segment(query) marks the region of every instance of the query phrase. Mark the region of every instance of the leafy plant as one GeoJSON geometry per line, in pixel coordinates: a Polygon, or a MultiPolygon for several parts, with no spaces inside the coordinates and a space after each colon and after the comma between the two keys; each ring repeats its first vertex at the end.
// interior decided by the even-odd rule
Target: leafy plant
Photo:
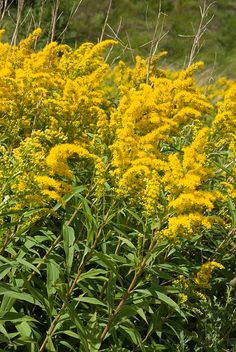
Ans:
{"type": "Polygon", "coordinates": [[[22,41],[18,47],[1,43],[0,95],[1,99],[1,152],[2,162],[0,168],[1,202],[0,295],[0,348],[4,351],[80,351],[218,351],[233,351],[235,346],[235,294],[228,286],[234,272],[235,228],[235,154],[236,146],[234,132],[236,83],[222,79],[215,87],[200,87],[192,75],[203,66],[200,61],[180,71],[161,70],[158,61],[165,53],[155,55],[150,59],[137,58],[133,69],[120,61],[114,68],[105,62],[104,53],[117,43],[111,40],[95,44],[87,43],[75,50],[66,45],[50,43],[38,51],[32,49],[41,32],[37,28],[30,36],[22,41]]]}

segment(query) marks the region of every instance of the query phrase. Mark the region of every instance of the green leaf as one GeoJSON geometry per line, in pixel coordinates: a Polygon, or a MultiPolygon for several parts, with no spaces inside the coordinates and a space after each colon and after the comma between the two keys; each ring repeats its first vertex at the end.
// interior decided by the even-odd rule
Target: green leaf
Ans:
{"type": "Polygon", "coordinates": [[[86,272],[81,274],[79,279],[78,282],[80,282],[88,279],[99,280],[97,279],[106,280],[108,279],[104,276],[101,275],[105,274],[104,275],[108,272],[107,271],[100,269],[91,269],[86,272]]]}
{"type": "Polygon", "coordinates": [[[64,249],[66,257],[66,265],[67,273],[70,274],[71,269],[74,257],[74,252],[75,246],[74,248],[75,238],[74,229],[71,227],[65,224],[63,226],[63,241],[64,249]]]}
{"type": "Polygon", "coordinates": [[[59,277],[60,273],[60,268],[58,264],[55,261],[51,260],[47,263],[47,289],[48,295],[49,297],[55,294],[56,290],[55,285],[59,277]]]}
{"type": "Polygon", "coordinates": [[[163,302],[167,304],[167,305],[171,307],[176,311],[183,316],[184,316],[180,309],[179,305],[176,302],[166,295],[164,293],[160,292],[157,291],[156,294],[159,299],[163,302]]]}
{"type": "Polygon", "coordinates": [[[36,288],[32,287],[28,281],[23,276],[24,282],[25,287],[29,293],[40,302],[41,302],[44,307],[44,310],[47,312],[51,311],[50,310],[50,306],[48,300],[46,298],[45,291],[40,288],[36,288]]]}
{"type": "Polygon", "coordinates": [[[34,265],[27,261],[22,258],[16,258],[16,261],[20,264],[38,273],[39,275],[40,273],[40,272],[34,265]]]}
{"type": "Polygon", "coordinates": [[[12,312],[3,312],[1,313],[0,314],[0,321],[5,322],[3,321],[8,321],[21,322],[26,321],[38,322],[35,318],[22,314],[24,313],[12,312]]]}
{"type": "MultiPolygon", "coordinates": [[[[10,339],[9,336],[7,332],[7,331],[3,325],[3,324],[0,323],[0,333],[4,335],[8,341],[9,343],[10,339]]],[[[5,323],[5,320],[3,320],[3,323],[5,323]]],[[[0,320],[1,322],[1,318],[0,320]]]]}
{"type": "Polygon", "coordinates": [[[118,273],[115,267],[115,265],[113,261],[112,262],[112,257],[110,256],[96,251],[94,254],[93,259],[95,261],[107,269],[109,269],[113,272],[118,276],[118,273]]]}
{"type": "Polygon", "coordinates": [[[3,296],[2,302],[1,303],[0,314],[2,313],[11,311],[12,308],[16,300],[14,298],[6,297],[8,296],[3,296]]]}
{"type": "Polygon", "coordinates": [[[126,335],[129,340],[136,346],[139,346],[141,350],[141,351],[145,351],[144,348],[139,331],[138,330],[135,326],[133,326],[129,320],[128,323],[129,324],[120,325],[119,328],[119,332],[120,330],[122,331],[124,335],[126,335]]]}
{"type": "Polygon", "coordinates": [[[31,327],[30,326],[27,322],[28,321],[25,321],[21,322],[21,323],[17,325],[17,329],[20,333],[22,338],[23,337],[31,337],[32,331],[31,327]]]}
{"type": "Polygon", "coordinates": [[[80,339],[79,335],[73,331],[69,330],[62,330],[64,331],[59,331],[55,334],[60,334],[62,333],[67,335],[76,339],[80,339]]]}
{"type": "Polygon", "coordinates": [[[83,347],[86,352],[90,352],[88,342],[86,337],[87,333],[86,334],[86,329],[83,324],[82,321],[81,322],[77,313],[76,315],[76,313],[73,306],[66,301],[64,302],[68,313],[69,313],[69,315],[76,326],[77,328],[77,332],[80,340],[83,347]]]}
{"type": "Polygon", "coordinates": [[[144,226],[143,220],[141,219],[139,215],[129,208],[127,208],[126,210],[131,216],[132,214],[132,218],[133,216],[138,222],[139,223],[143,225],[144,226]]]}
{"type": "Polygon", "coordinates": [[[77,298],[76,298],[73,300],[80,302],[88,303],[91,304],[98,305],[107,306],[99,300],[93,297],[86,297],[82,296],[77,298]]]}
{"type": "Polygon", "coordinates": [[[66,350],[68,349],[72,351],[74,352],[78,352],[78,351],[77,347],[75,347],[67,341],[61,340],[59,341],[60,345],[61,345],[65,346],[67,349],[62,349],[64,350],[68,351],[66,350]]]}
{"type": "MultiPolygon", "coordinates": [[[[78,196],[81,193],[86,189],[86,186],[80,185],[82,186],[73,187],[73,189],[71,193],[67,194],[63,197],[63,201],[66,203],[74,197],[78,196]]],[[[55,211],[59,209],[62,205],[61,203],[57,203],[54,207],[53,210],[55,211]]]]}
{"type": "Polygon", "coordinates": [[[1,261],[5,263],[12,264],[12,261],[6,258],[1,255],[0,256],[0,261],[1,261]]]}
{"type": "Polygon", "coordinates": [[[137,310],[138,316],[139,314],[141,318],[148,324],[147,318],[143,309],[142,308],[138,308],[137,310]]]}
{"type": "Polygon", "coordinates": [[[18,291],[11,287],[7,285],[3,285],[3,283],[0,287],[0,295],[4,295],[6,297],[13,298],[17,300],[22,300],[38,306],[42,307],[42,304],[36,299],[29,294],[18,291]]]}
{"type": "Polygon", "coordinates": [[[56,352],[56,350],[52,340],[51,336],[48,337],[47,347],[47,351],[50,352],[56,352]]]}
{"type": "Polygon", "coordinates": [[[134,305],[124,305],[121,309],[119,313],[116,316],[113,322],[113,327],[122,321],[126,321],[129,317],[135,316],[137,313],[138,307],[137,307],[134,305]]]}
{"type": "Polygon", "coordinates": [[[232,227],[235,228],[236,228],[236,208],[234,203],[231,198],[228,198],[228,204],[231,216],[232,222],[232,227]]]}
{"type": "Polygon", "coordinates": [[[122,237],[117,237],[122,241],[120,242],[124,243],[130,248],[134,250],[135,250],[135,253],[137,249],[133,243],[127,239],[122,237]]]}
{"type": "Polygon", "coordinates": [[[9,264],[3,264],[2,266],[1,264],[0,271],[0,280],[1,280],[9,273],[12,268],[13,267],[9,264]]]}
{"type": "Polygon", "coordinates": [[[107,286],[107,295],[108,311],[109,316],[112,312],[114,307],[114,303],[116,287],[116,276],[112,273],[114,272],[110,272],[109,277],[109,278],[107,286]]]}
{"type": "Polygon", "coordinates": [[[98,325],[97,314],[95,311],[94,313],[91,317],[87,325],[87,338],[89,346],[89,351],[94,352],[98,352],[100,349],[101,344],[100,337],[101,328],[99,324],[98,325]]]}

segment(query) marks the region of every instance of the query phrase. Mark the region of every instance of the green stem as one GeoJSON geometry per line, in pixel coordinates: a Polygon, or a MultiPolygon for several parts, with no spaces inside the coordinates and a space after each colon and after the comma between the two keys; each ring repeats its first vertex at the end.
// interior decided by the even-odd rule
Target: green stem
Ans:
{"type": "Polygon", "coordinates": [[[146,264],[146,263],[152,252],[152,251],[155,247],[156,243],[156,239],[154,238],[151,242],[148,251],[146,255],[143,259],[139,269],[134,275],[132,280],[129,286],[125,292],[121,300],[115,310],[111,315],[108,320],[107,324],[104,328],[100,336],[100,341],[102,342],[105,338],[112,325],[114,321],[114,320],[122,308],[129,296],[131,295],[135,288],[137,282],[139,278],[142,274],[145,268],[146,264]]]}

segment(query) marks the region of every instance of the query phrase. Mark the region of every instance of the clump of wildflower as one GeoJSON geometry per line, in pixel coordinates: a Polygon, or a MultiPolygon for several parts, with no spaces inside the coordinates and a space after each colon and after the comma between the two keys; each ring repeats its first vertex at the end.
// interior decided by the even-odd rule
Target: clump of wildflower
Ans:
{"type": "Polygon", "coordinates": [[[188,300],[188,295],[187,295],[183,293],[179,293],[181,294],[178,294],[178,301],[180,305],[184,305],[188,300]]]}
{"type": "Polygon", "coordinates": [[[189,306],[192,311],[192,305],[194,301],[206,301],[207,297],[205,293],[201,292],[202,287],[200,287],[196,284],[195,280],[191,280],[191,279],[186,277],[183,275],[179,275],[178,278],[173,281],[174,286],[178,288],[180,292],[179,294],[178,292],[178,301],[180,305],[189,306]]]}
{"type": "MultiPolygon", "coordinates": [[[[193,73],[203,65],[201,63],[195,64],[189,68],[176,74],[168,72],[158,72],[155,78],[152,67],[149,73],[151,85],[145,83],[144,63],[137,58],[135,69],[126,71],[124,64],[120,64],[115,71],[116,79],[121,85],[121,98],[118,108],[112,113],[109,127],[115,131],[115,141],[110,147],[112,154],[112,165],[114,169],[112,173],[115,178],[117,194],[128,195],[130,199],[140,203],[149,215],[153,213],[158,205],[161,185],[165,185],[166,191],[172,187],[178,190],[178,183],[173,176],[176,170],[180,183],[183,178],[187,188],[196,175],[194,188],[201,183],[201,174],[206,177],[206,170],[202,165],[206,159],[202,152],[198,157],[199,146],[204,144],[208,130],[202,129],[192,144],[184,150],[184,160],[181,164],[178,171],[175,163],[178,156],[170,154],[169,161],[173,158],[175,170],[171,169],[169,162],[166,162],[166,155],[161,152],[160,146],[171,141],[172,136],[180,134],[183,126],[193,121],[199,121],[204,113],[209,112],[212,107],[195,83],[192,77],[193,73]],[[190,165],[189,152],[194,158],[190,165]],[[123,88],[127,79],[128,89],[123,88]],[[135,77],[139,70],[139,78],[135,77]],[[124,80],[122,85],[121,76],[124,80]],[[202,170],[199,176],[197,173],[202,170]]],[[[211,208],[214,196],[205,194],[205,203],[211,208]]]]}
{"type": "Polygon", "coordinates": [[[195,213],[184,214],[178,215],[170,218],[168,222],[168,227],[162,231],[163,235],[169,238],[170,239],[174,239],[179,236],[182,237],[188,237],[193,234],[196,229],[196,228],[200,228],[202,226],[208,229],[210,229],[212,225],[210,219],[200,213],[194,212],[195,213]]]}
{"type": "Polygon", "coordinates": [[[68,165],[68,159],[73,157],[82,158],[89,158],[89,159],[93,158],[93,154],[92,156],[89,151],[79,145],[71,144],[65,143],[67,144],[62,144],[54,146],[50,151],[49,154],[46,159],[46,162],[51,171],[51,173],[59,176],[66,177],[70,179],[72,178],[73,174],[68,165]]]}
{"type": "Polygon", "coordinates": [[[51,199],[55,200],[63,204],[62,200],[62,196],[70,191],[70,186],[66,184],[66,183],[52,178],[47,176],[36,176],[35,179],[36,181],[39,185],[42,190],[42,194],[47,196],[51,199]]]}
{"type": "Polygon", "coordinates": [[[163,179],[165,188],[168,192],[167,198],[169,202],[169,207],[174,212],[173,216],[169,218],[167,229],[163,229],[163,234],[170,238],[174,238],[179,235],[182,236],[187,236],[192,234],[196,228],[204,227],[210,229],[212,225],[211,217],[205,215],[206,211],[210,212],[214,209],[216,201],[222,198],[221,192],[214,190],[201,189],[201,187],[213,174],[212,168],[206,164],[207,155],[206,154],[206,149],[208,145],[208,138],[209,128],[202,128],[197,133],[192,143],[183,149],[183,154],[178,156],[177,154],[171,154],[168,158],[163,179]]]}
{"type": "MultiPolygon", "coordinates": [[[[50,150],[49,154],[46,159],[46,163],[52,176],[53,175],[64,177],[70,180],[73,178],[74,174],[68,164],[69,159],[81,160],[85,159],[90,160],[94,163],[94,167],[96,171],[94,180],[95,180],[97,196],[100,197],[104,188],[103,188],[105,181],[105,173],[106,171],[104,163],[100,157],[90,152],[82,146],[74,144],[64,143],[66,144],[60,144],[55,146],[50,150]]],[[[92,173],[87,181],[88,183],[93,177],[92,173]]],[[[54,193],[50,196],[57,196],[54,193]]],[[[57,187],[56,183],[54,188],[58,188],[57,187]]],[[[47,189],[47,194],[49,191],[47,189]]]]}
{"type": "Polygon", "coordinates": [[[34,42],[42,33],[42,29],[40,28],[36,28],[27,38],[21,41],[19,46],[21,50],[25,50],[30,48],[34,42]]]}
{"type": "Polygon", "coordinates": [[[235,154],[236,148],[236,140],[234,131],[236,127],[236,117],[235,119],[236,105],[235,101],[236,97],[236,83],[232,81],[227,81],[226,87],[223,93],[223,101],[219,103],[218,107],[218,111],[213,121],[212,125],[211,134],[214,139],[214,143],[219,149],[223,146],[228,146],[235,154]]]}
{"type": "Polygon", "coordinates": [[[220,269],[224,269],[224,266],[221,264],[217,262],[213,261],[209,261],[209,262],[203,264],[197,273],[195,278],[195,282],[199,287],[204,288],[209,288],[210,286],[209,282],[210,282],[212,276],[213,270],[217,268],[220,269]]]}

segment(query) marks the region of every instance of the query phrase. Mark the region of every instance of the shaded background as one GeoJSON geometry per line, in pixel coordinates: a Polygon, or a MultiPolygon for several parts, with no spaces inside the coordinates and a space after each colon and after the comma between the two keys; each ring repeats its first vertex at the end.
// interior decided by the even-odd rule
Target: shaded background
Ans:
{"type": "MultiPolygon", "coordinates": [[[[112,52],[111,60],[123,59],[130,63],[134,61],[135,55],[149,56],[151,45],[156,28],[155,40],[162,37],[157,50],[167,50],[169,54],[163,64],[182,68],[188,59],[192,44],[201,19],[200,6],[204,6],[204,1],[194,0],[162,0],[161,7],[159,0],[113,0],[104,32],[104,39],[118,36],[121,44],[112,52]]],[[[40,25],[45,30],[39,46],[43,46],[49,39],[50,35],[52,14],[55,10],[55,5],[58,5],[56,26],[54,40],[65,43],[75,47],[86,41],[97,42],[100,38],[109,6],[110,0],[24,0],[12,1],[0,0],[2,4],[2,13],[5,6],[5,12],[1,20],[1,27],[5,28],[6,32],[4,40],[11,41],[17,21],[17,7],[22,6],[19,29],[17,36],[18,41],[40,25]],[[72,12],[81,1],[81,3],[77,11],[72,12]]],[[[204,22],[210,21],[200,42],[199,52],[194,60],[204,60],[208,70],[214,70],[215,74],[227,75],[236,78],[236,0],[219,0],[214,2],[206,1],[207,6],[211,4],[204,22]]]]}

